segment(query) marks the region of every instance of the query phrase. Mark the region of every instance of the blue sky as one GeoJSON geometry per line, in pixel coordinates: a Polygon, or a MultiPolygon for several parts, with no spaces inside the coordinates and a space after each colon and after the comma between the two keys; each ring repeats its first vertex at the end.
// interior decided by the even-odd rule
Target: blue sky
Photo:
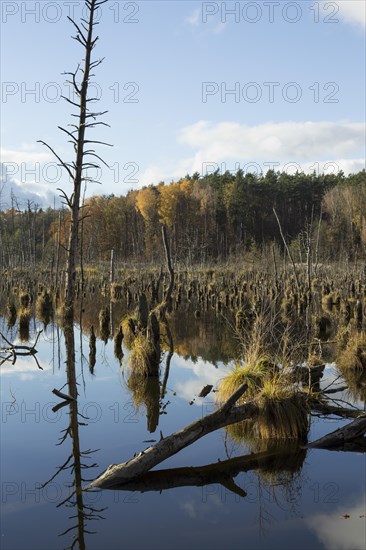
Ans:
{"type": "MultiPolygon", "coordinates": [[[[195,171],[206,173],[215,169],[266,171],[270,166],[291,171],[298,166],[303,170],[355,172],[364,167],[365,150],[365,0],[331,2],[303,0],[297,2],[277,1],[238,2],[156,1],[128,2],[111,0],[102,7],[98,32],[100,40],[94,54],[96,58],[105,57],[103,64],[95,70],[94,89],[101,98],[97,110],[109,110],[104,119],[112,128],[93,132],[92,136],[112,143],[114,148],[97,148],[110,166],[97,175],[102,184],[90,183],[86,194],[105,193],[119,194],[162,180],[168,182],[195,171]]],[[[83,2],[73,1],[1,1],[1,116],[1,157],[5,184],[16,183],[17,189],[43,196],[59,187],[70,189],[70,182],[54,165],[54,159],[36,140],[46,140],[66,160],[73,160],[73,150],[57,127],[72,122],[69,105],[60,98],[61,93],[69,95],[70,91],[61,72],[73,70],[83,54],[80,46],[70,38],[74,31],[66,16],[72,14],[79,19],[83,2]]]]}

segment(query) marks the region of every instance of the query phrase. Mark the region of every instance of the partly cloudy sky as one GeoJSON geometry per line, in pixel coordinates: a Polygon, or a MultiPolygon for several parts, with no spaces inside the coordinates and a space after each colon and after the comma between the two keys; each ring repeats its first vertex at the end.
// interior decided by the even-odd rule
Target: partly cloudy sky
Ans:
{"type": "Polygon", "coordinates": [[[337,509],[330,515],[324,514],[311,516],[306,521],[311,530],[315,532],[326,549],[339,550],[363,550],[365,547],[366,530],[365,525],[365,500],[363,499],[347,509],[347,519],[344,518],[345,504],[337,509]]]}
{"type": "MultiPolygon", "coordinates": [[[[100,39],[94,55],[106,59],[96,70],[92,94],[100,98],[98,110],[109,111],[103,120],[112,126],[94,130],[92,136],[112,143],[115,147],[98,149],[110,166],[90,175],[102,183],[89,183],[88,193],[121,193],[163,180],[168,182],[196,171],[203,174],[216,169],[264,172],[269,168],[325,172],[343,170],[347,173],[360,171],[365,165],[365,0],[276,2],[215,2],[179,1],[169,2],[149,0],[137,2],[109,2],[102,7],[98,31],[100,39]]],[[[66,16],[80,17],[83,2],[39,2],[1,1],[1,139],[2,185],[33,194],[44,202],[51,201],[57,187],[70,188],[70,183],[50,153],[37,140],[47,141],[65,161],[73,161],[73,149],[56,126],[72,123],[69,105],[61,99],[61,94],[70,97],[70,87],[63,72],[73,70],[82,57],[80,46],[71,39],[72,29],[66,16]]]]}

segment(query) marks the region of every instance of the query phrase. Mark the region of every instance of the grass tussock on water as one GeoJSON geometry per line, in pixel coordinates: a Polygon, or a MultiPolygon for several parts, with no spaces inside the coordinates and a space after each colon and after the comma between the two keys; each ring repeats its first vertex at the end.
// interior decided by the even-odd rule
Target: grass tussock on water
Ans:
{"type": "Polygon", "coordinates": [[[248,384],[248,388],[244,395],[240,398],[239,403],[242,403],[250,398],[253,398],[257,396],[263,384],[265,376],[268,374],[268,363],[266,359],[261,359],[252,364],[249,363],[243,366],[239,362],[235,365],[231,373],[223,379],[216,394],[216,399],[219,404],[221,404],[228,400],[231,395],[244,383],[248,384]]]}
{"type": "Polygon", "coordinates": [[[256,425],[257,434],[260,439],[304,439],[308,431],[308,417],[306,403],[304,394],[293,387],[286,385],[281,379],[280,375],[270,379],[265,379],[259,398],[260,413],[256,425]]]}
{"type": "Polygon", "coordinates": [[[153,353],[152,345],[143,333],[139,333],[133,342],[128,360],[128,364],[131,369],[136,375],[138,374],[142,376],[148,376],[149,373],[150,359],[153,353]]]}
{"type": "Polygon", "coordinates": [[[338,354],[336,362],[338,367],[342,371],[349,369],[356,370],[362,370],[366,369],[366,334],[365,330],[360,332],[353,332],[343,336],[343,345],[338,354]]]}
{"type": "Polygon", "coordinates": [[[122,331],[124,336],[124,340],[125,346],[129,349],[131,349],[133,343],[137,335],[137,318],[133,316],[129,315],[123,319],[121,323],[122,331]]]}
{"type": "Polygon", "coordinates": [[[20,308],[18,311],[18,328],[20,340],[24,342],[29,341],[30,331],[30,321],[31,317],[30,310],[26,308],[20,308]]]}

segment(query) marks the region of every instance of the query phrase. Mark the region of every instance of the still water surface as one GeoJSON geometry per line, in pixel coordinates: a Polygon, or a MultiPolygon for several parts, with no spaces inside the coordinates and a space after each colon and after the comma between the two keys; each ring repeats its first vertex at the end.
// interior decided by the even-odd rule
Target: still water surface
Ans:
{"type": "MultiPolygon", "coordinates": [[[[77,437],[64,436],[68,427],[75,419],[75,411],[71,405],[52,411],[61,400],[51,392],[55,388],[69,394],[67,386],[65,336],[63,330],[51,322],[44,330],[37,345],[39,369],[34,357],[19,357],[14,365],[7,361],[0,368],[2,416],[1,421],[1,548],[5,550],[48,550],[68,548],[109,549],[305,549],[365,549],[365,501],[366,467],[364,454],[312,450],[299,453],[287,465],[285,448],[280,462],[237,474],[234,480],[240,491],[232,492],[227,484],[189,485],[162,490],[134,491],[110,490],[85,492],[77,498],[73,493],[75,481],[85,487],[111,464],[125,461],[148,446],[150,441],[170,434],[214,410],[214,393],[202,398],[196,397],[206,384],[216,385],[229,368],[235,342],[229,342],[225,327],[207,318],[195,319],[179,314],[179,318],[172,319],[175,351],[171,362],[166,395],[160,399],[158,380],[140,393],[129,389],[129,374],[126,364],[129,351],[125,349],[122,367],[114,355],[113,341],[97,339],[97,352],[94,373],[89,372],[89,336],[76,324],[74,328],[76,380],[79,396],[77,437]],[[143,401],[137,411],[135,405],[137,400],[143,401]]],[[[156,469],[206,465],[245,455],[250,451],[245,443],[232,440],[224,428],[203,438],[163,463],[156,469]]],[[[342,420],[312,418],[309,441],[341,426],[342,420]]],[[[0,331],[12,341],[19,344],[16,325],[10,330],[2,317],[0,331]]],[[[326,386],[336,374],[335,365],[327,365],[321,385],[326,386]]],[[[37,330],[44,327],[32,319],[29,341],[34,342],[37,330]]],[[[161,370],[164,377],[165,353],[161,370]]]]}

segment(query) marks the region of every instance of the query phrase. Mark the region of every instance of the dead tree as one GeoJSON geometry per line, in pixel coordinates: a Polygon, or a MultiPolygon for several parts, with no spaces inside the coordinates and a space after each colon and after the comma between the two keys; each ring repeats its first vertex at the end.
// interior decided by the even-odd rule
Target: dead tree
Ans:
{"type": "MultiPolygon", "coordinates": [[[[212,413],[198,420],[181,430],[161,439],[158,443],[145,449],[129,460],[121,464],[111,464],[97,479],[92,482],[91,487],[106,489],[118,486],[127,485],[135,488],[139,486],[141,480],[143,487],[145,477],[151,469],[193,443],[205,435],[221,428],[240,421],[249,420],[256,421],[261,412],[257,398],[243,404],[235,405],[248,386],[243,383],[221,407],[212,413]]],[[[340,450],[350,450],[363,453],[366,448],[363,436],[366,430],[366,416],[358,409],[344,409],[333,407],[330,412],[341,416],[355,418],[356,420],[339,430],[305,447],[297,440],[298,450],[309,448],[322,448],[340,450]]],[[[314,399],[308,402],[309,411],[322,409],[321,403],[317,406],[318,401],[314,399]]],[[[193,484],[196,483],[197,476],[193,475],[193,484]]],[[[205,473],[209,473],[213,468],[209,468],[205,473]]],[[[159,475],[156,471],[152,477],[159,475]]],[[[198,469],[195,474],[199,473],[198,469]]]]}
{"type": "Polygon", "coordinates": [[[255,402],[251,402],[235,407],[235,404],[247,389],[248,385],[244,384],[227,400],[225,404],[216,411],[197,421],[191,424],[182,430],[171,435],[163,439],[155,445],[149,447],[130,460],[122,464],[112,465],[92,483],[92,487],[106,488],[121,483],[127,482],[145,473],[168,458],[199,439],[205,435],[219,428],[246,418],[253,418],[258,412],[258,407],[255,402]]]}
{"type": "Polygon", "coordinates": [[[92,53],[99,38],[94,36],[95,26],[98,24],[96,14],[101,5],[107,2],[107,0],[85,0],[85,6],[88,12],[88,19],[82,18],[79,26],[73,19],[68,17],[76,30],[76,34],[73,38],[83,47],[85,52],[84,66],[82,69],[79,64],[75,71],[66,73],[71,78],[70,83],[77,101],[63,96],[65,100],[78,110],[78,114],[71,115],[78,119],[78,123],[69,125],[73,130],[69,130],[60,126],[58,127],[70,138],[69,142],[73,144],[76,159],[71,163],[63,161],[50,145],[41,140],[40,142],[52,152],[73,182],[73,193],[68,196],[64,190],[59,189],[63,198],[71,213],[71,224],[68,242],[65,293],[65,298],[64,302],[66,318],[73,319],[73,308],[75,293],[75,285],[79,240],[80,206],[82,183],[88,181],[93,181],[84,174],[87,169],[99,169],[100,167],[94,159],[106,164],[96,153],[94,149],[88,148],[88,144],[97,144],[110,145],[104,142],[86,139],[86,130],[102,125],[109,126],[105,123],[97,120],[99,116],[103,115],[108,111],[96,112],[90,109],[89,105],[98,99],[94,97],[89,97],[88,90],[93,70],[102,63],[103,59],[92,61],[92,53]],[[92,157],[91,161],[86,162],[86,157],[92,157]],[[82,78],[80,83],[79,74],[82,78]]]}

